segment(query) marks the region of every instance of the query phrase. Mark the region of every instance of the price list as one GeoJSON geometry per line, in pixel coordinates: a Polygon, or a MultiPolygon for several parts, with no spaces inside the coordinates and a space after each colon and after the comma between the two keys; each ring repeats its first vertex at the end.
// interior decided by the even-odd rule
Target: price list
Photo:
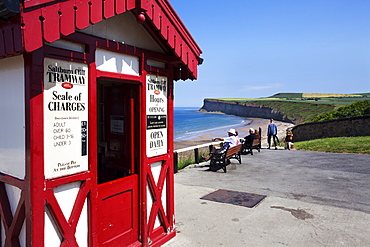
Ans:
{"type": "Polygon", "coordinates": [[[66,122],[57,122],[53,124],[53,146],[56,147],[61,147],[72,144],[74,138],[74,134],[72,133],[71,132],[71,128],[67,126],[66,127],[66,122]]]}
{"type": "Polygon", "coordinates": [[[79,63],[55,60],[56,59],[45,58],[44,97],[44,172],[46,178],[53,178],[77,173],[88,170],[88,90],[87,66],[79,63]]]}

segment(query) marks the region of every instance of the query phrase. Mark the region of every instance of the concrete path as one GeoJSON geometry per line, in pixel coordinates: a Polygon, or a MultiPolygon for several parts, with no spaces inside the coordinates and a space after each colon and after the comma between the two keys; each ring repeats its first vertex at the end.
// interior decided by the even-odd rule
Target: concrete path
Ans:
{"type": "Polygon", "coordinates": [[[175,201],[177,236],[163,246],[319,246],[370,246],[370,155],[334,154],[281,149],[277,150],[270,150],[264,149],[252,155],[243,155],[241,166],[234,159],[228,167],[228,173],[207,171],[206,163],[180,171],[175,177],[175,201]],[[223,189],[257,194],[268,195],[260,204],[251,208],[203,200],[199,198],[219,189],[223,189]]]}

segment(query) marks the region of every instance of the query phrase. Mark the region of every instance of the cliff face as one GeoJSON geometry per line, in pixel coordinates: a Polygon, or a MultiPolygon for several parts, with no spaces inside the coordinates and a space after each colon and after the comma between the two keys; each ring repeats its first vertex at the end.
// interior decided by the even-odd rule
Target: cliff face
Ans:
{"type": "Polygon", "coordinates": [[[262,118],[273,119],[280,121],[295,123],[287,117],[286,117],[284,113],[273,109],[268,107],[262,107],[250,105],[246,103],[241,104],[237,102],[233,103],[226,103],[221,101],[209,100],[205,99],[201,111],[212,112],[221,112],[230,115],[234,115],[244,117],[262,118]]]}

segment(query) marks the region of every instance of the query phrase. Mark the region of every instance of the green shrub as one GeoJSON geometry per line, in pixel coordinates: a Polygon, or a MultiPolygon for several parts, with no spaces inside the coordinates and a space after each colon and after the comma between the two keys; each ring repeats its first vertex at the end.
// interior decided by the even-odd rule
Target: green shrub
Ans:
{"type": "Polygon", "coordinates": [[[178,161],[178,170],[180,170],[191,164],[194,164],[195,162],[195,161],[192,157],[189,157],[182,159],[178,161]]]}
{"type": "Polygon", "coordinates": [[[322,121],[326,120],[342,118],[355,116],[359,116],[367,114],[370,114],[370,101],[368,100],[365,100],[357,102],[350,104],[351,105],[341,107],[336,110],[325,113],[317,116],[312,119],[313,122],[318,121],[322,121]]]}
{"type": "MultiPolygon", "coordinates": [[[[182,153],[180,153],[178,157],[178,166],[177,164],[178,170],[180,170],[192,164],[195,164],[195,161],[194,150],[193,150],[182,153]]],[[[207,148],[203,148],[199,150],[200,162],[204,162],[204,159],[201,157],[208,155],[208,150],[207,152],[208,146],[207,148]]]]}

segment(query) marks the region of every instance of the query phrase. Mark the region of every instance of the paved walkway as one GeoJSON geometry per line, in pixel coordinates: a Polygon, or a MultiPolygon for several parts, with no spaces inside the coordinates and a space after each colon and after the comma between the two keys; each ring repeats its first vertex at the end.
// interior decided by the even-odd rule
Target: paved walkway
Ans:
{"type": "Polygon", "coordinates": [[[175,201],[177,236],[172,240],[164,245],[172,247],[179,246],[370,246],[370,155],[334,154],[281,149],[277,150],[270,150],[264,149],[252,155],[243,155],[241,166],[234,159],[228,167],[227,173],[206,171],[208,163],[204,163],[192,168],[185,169],[175,175],[175,201]],[[222,189],[259,194],[267,196],[260,204],[253,208],[232,205],[204,200],[199,198],[221,188],[222,189]]]}

